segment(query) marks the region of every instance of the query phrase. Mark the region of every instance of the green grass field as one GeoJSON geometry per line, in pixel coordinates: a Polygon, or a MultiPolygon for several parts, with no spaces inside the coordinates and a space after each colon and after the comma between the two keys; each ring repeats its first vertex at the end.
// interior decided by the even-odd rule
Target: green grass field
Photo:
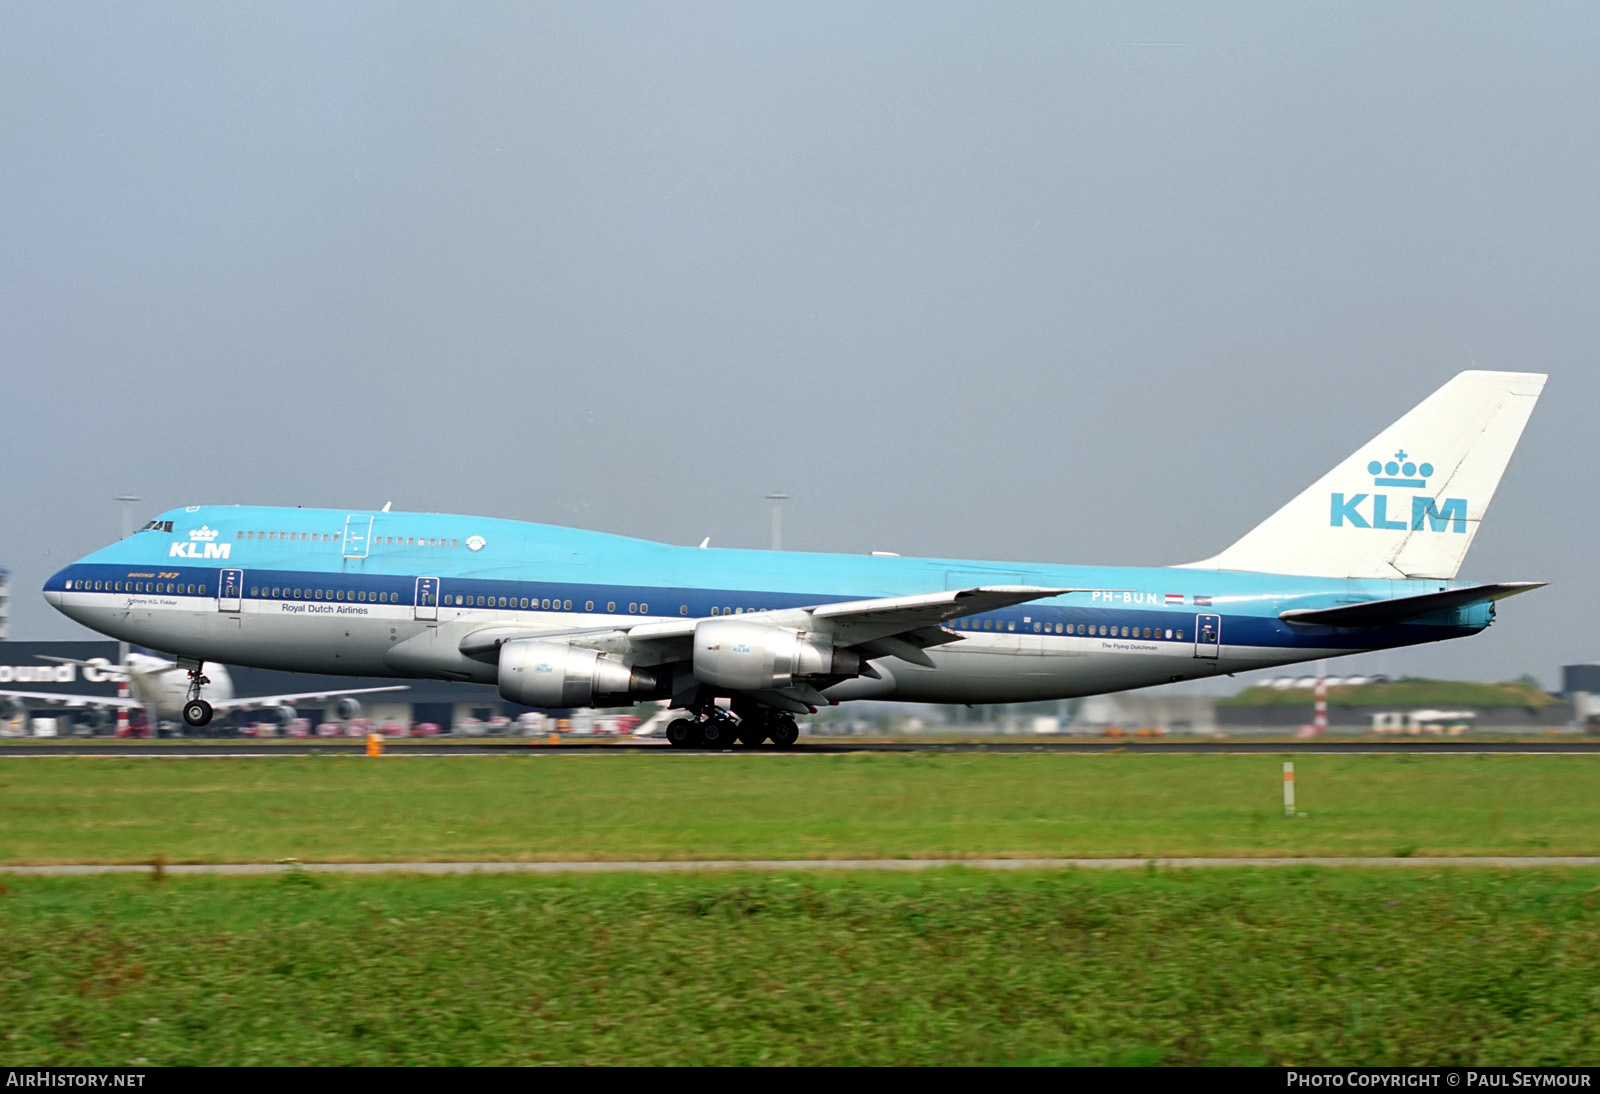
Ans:
{"type": "Polygon", "coordinates": [[[506,877],[54,878],[6,879],[0,897],[0,1064],[906,1064],[1081,1063],[1406,1065],[1592,1063],[1600,1049],[1600,871],[1545,872],[1316,870],[991,874],[955,867],[926,874],[506,877]]]}
{"type": "MultiPolygon", "coordinates": [[[[937,1063],[1592,1064],[1600,1043],[1600,870],[1501,871],[1485,868],[1059,871],[994,874],[954,865],[934,872],[431,877],[290,873],[274,877],[0,877],[0,1064],[937,1063]]],[[[1281,816],[1281,757],[1011,754],[704,755],[549,754],[452,758],[20,759],[0,763],[0,862],[106,862],[1055,856],[1600,854],[1600,756],[1306,756],[1296,759],[1301,819],[1281,816]]]]}
{"type": "Polygon", "coordinates": [[[866,754],[813,756],[670,755],[654,752],[427,758],[304,757],[268,759],[21,759],[0,763],[0,863],[123,862],[344,861],[945,857],[1600,854],[1600,756],[1304,756],[1297,759],[1298,819],[1281,815],[1281,757],[1248,755],[866,754]]]}

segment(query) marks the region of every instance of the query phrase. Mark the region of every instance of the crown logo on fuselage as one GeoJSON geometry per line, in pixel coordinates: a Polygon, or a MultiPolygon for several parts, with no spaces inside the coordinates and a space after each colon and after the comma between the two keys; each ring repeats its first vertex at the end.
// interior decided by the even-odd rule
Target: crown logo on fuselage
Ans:
{"type": "Polygon", "coordinates": [[[211,529],[207,526],[202,526],[201,528],[189,531],[190,540],[201,542],[210,542],[216,539],[219,531],[211,529]]]}
{"type": "Polygon", "coordinates": [[[1425,462],[1418,464],[1412,461],[1402,448],[1389,461],[1371,460],[1367,466],[1368,472],[1374,476],[1374,485],[1420,488],[1426,488],[1428,479],[1434,472],[1433,464],[1425,462]]]}

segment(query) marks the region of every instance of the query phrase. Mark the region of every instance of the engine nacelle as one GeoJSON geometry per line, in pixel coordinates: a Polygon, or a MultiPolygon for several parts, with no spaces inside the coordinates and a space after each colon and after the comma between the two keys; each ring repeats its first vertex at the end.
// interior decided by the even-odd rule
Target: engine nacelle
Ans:
{"type": "Polygon", "coordinates": [[[331,708],[337,720],[347,722],[360,716],[362,708],[361,703],[353,697],[341,697],[334,702],[331,708]]]}
{"type": "Polygon", "coordinates": [[[287,728],[299,715],[293,706],[286,704],[281,704],[270,709],[270,714],[280,727],[287,728]]]}
{"type": "Polygon", "coordinates": [[[567,708],[596,705],[597,700],[630,700],[652,692],[656,686],[655,678],[647,672],[627,665],[617,658],[567,644],[529,639],[507,642],[499,650],[498,689],[502,698],[525,705],[547,708],[567,708]]]}
{"type": "Polygon", "coordinates": [[[14,698],[6,696],[0,696],[0,722],[8,722],[25,714],[26,708],[22,702],[14,698]]]}
{"type": "Polygon", "coordinates": [[[852,652],[835,649],[830,642],[790,629],[739,619],[716,618],[699,621],[694,632],[693,674],[703,683],[735,691],[758,691],[789,687],[798,678],[837,675],[852,676],[860,671],[860,657],[852,652]]]}

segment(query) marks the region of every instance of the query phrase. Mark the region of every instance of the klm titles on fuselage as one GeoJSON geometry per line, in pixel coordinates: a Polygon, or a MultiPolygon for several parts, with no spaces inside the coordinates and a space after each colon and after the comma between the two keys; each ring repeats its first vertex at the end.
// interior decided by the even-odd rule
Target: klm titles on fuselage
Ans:
{"type": "MultiPolygon", "coordinates": [[[[1448,532],[1465,534],[1467,522],[1467,500],[1459,498],[1436,499],[1426,494],[1411,494],[1409,516],[1405,512],[1405,499],[1401,498],[1398,512],[1392,515],[1389,510],[1391,495],[1379,493],[1358,493],[1350,496],[1334,491],[1331,495],[1330,526],[1370,529],[1448,532]]],[[[1373,460],[1366,466],[1376,486],[1396,486],[1424,489],[1435,468],[1429,463],[1417,464],[1408,460],[1402,449],[1388,462],[1373,460]]]]}
{"type": "Polygon", "coordinates": [[[231,551],[231,544],[214,542],[219,532],[206,526],[189,532],[190,541],[173,543],[169,551],[169,558],[208,559],[229,559],[231,551]]]}

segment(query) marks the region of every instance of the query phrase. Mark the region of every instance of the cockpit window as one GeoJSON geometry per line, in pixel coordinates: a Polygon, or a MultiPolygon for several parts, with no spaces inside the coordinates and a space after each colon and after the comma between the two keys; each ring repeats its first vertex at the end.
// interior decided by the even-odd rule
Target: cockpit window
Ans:
{"type": "Polygon", "coordinates": [[[173,521],[152,520],[138,530],[141,532],[153,530],[158,531],[171,532],[173,529],[173,521]]]}

